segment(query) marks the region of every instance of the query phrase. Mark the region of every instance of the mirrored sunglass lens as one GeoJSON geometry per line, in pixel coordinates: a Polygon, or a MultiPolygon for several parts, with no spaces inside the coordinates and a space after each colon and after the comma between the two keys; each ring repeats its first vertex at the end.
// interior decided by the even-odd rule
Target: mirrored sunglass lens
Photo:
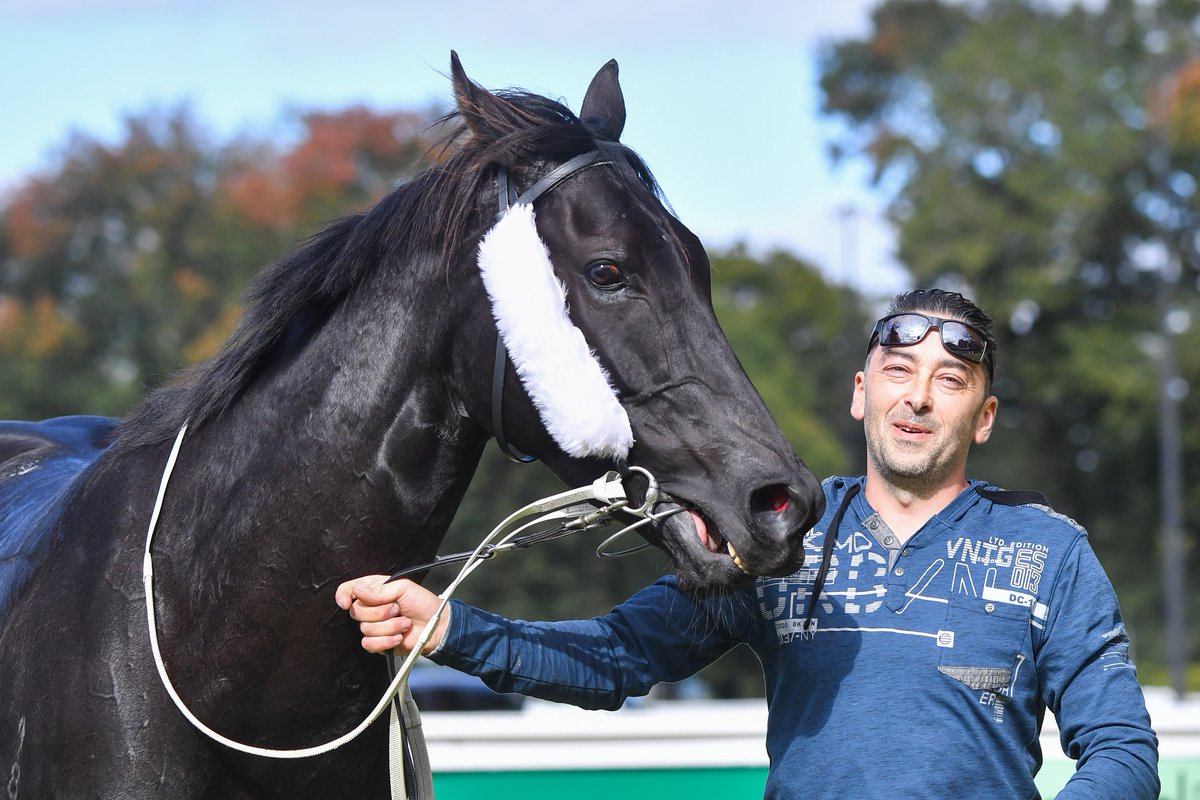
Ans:
{"type": "Polygon", "coordinates": [[[885,345],[906,345],[915,343],[921,340],[930,326],[930,322],[925,317],[916,315],[901,315],[886,321],[880,336],[881,343],[885,345]]]}
{"type": "Polygon", "coordinates": [[[946,349],[962,356],[977,361],[983,357],[984,343],[978,333],[962,323],[947,321],[942,325],[942,332],[943,344],[946,349]]]}

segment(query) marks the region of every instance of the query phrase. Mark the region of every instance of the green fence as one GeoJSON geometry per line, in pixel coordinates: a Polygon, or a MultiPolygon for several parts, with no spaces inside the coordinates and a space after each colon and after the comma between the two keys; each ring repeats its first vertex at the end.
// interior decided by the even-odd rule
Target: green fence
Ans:
{"type": "MultiPolygon", "coordinates": [[[[661,800],[665,797],[761,798],[766,776],[766,767],[736,767],[731,768],[560,770],[494,772],[446,772],[435,775],[434,783],[437,800],[473,800],[484,797],[494,800],[561,800],[565,798],[572,800],[661,800]]],[[[1200,758],[1166,760],[1159,766],[1162,785],[1161,800],[1200,800],[1200,758]]],[[[1045,800],[1051,800],[1073,773],[1074,766],[1066,761],[1049,763],[1039,776],[1037,782],[1045,800]]]]}
{"type": "Polygon", "coordinates": [[[490,800],[532,800],[536,798],[579,800],[631,800],[685,797],[757,798],[762,796],[766,773],[765,767],[733,768],[558,770],[510,772],[463,772],[435,774],[434,784],[437,800],[475,800],[486,797],[490,800]]]}

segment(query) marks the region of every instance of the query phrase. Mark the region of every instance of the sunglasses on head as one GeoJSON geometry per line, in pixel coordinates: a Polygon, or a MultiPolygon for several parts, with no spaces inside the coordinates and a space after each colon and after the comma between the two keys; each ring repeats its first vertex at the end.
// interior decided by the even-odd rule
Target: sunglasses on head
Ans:
{"type": "Polygon", "coordinates": [[[921,341],[932,327],[938,329],[944,349],[953,355],[976,364],[983,363],[988,347],[985,336],[976,328],[959,320],[946,319],[922,313],[902,312],[882,318],[876,324],[867,347],[868,353],[877,340],[881,346],[898,347],[914,345],[921,341]]]}

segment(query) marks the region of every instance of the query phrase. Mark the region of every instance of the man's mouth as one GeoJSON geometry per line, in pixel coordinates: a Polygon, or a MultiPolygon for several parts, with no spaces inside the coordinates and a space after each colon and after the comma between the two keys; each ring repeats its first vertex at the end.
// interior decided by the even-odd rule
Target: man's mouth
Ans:
{"type": "Polygon", "coordinates": [[[930,433],[930,429],[923,426],[907,422],[899,421],[893,423],[893,427],[902,433],[909,435],[926,435],[930,433]]]}

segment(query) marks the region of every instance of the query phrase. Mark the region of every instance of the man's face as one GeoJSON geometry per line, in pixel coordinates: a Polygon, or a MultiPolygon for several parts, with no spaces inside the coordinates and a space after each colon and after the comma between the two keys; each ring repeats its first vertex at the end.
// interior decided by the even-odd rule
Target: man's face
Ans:
{"type": "Polygon", "coordinates": [[[987,395],[984,368],[961,359],[944,350],[936,327],[915,345],[899,347],[875,347],[863,372],[857,374],[850,413],[864,423],[869,465],[885,482],[919,493],[963,481],[968,450],[973,442],[981,444],[989,439],[997,404],[996,398],[987,395]]]}

